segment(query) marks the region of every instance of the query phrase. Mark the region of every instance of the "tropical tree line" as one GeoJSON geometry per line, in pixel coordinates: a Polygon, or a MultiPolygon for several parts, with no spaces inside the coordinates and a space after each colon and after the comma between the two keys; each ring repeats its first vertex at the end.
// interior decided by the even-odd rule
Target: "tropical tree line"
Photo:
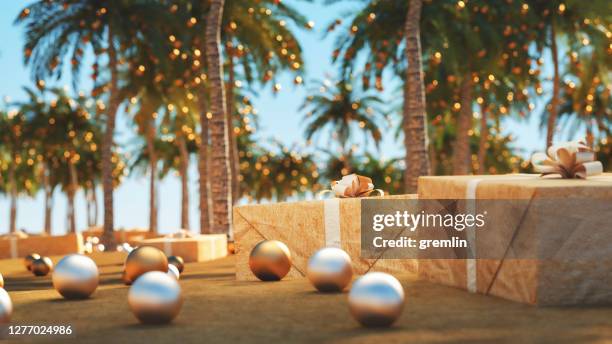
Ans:
{"type": "Polygon", "coordinates": [[[230,233],[232,205],[241,198],[282,200],[316,193],[342,174],[353,172],[371,176],[377,185],[391,193],[414,192],[418,176],[435,174],[500,173],[528,170],[528,163],[519,157],[518,145],[502,128],[506,121],[539,116],[549,145],[566,132],[585,131],[591,145],[609,161],[611,136],[610,71],[612,52],[610,5],[607,1],[486,0],[431,0],[389,1],[361,0],[362,7],[346,20],[334,20],[326,30],[337,39],[332,58],[338,68],[338,80],[308,80],[308,95],[302,105],[305,141],[316,144],[314,152],[273,142],[264,143],[256,134],[258,114],[251,101],[263,87],[280,92],[279,75],[291,73],[297,86],[305,82],[303,52],[294,30],[311,30],[315,25],[288,3],[275,0],[110,0],[37,0],[22,10],[15,21],[25,32],[24,61],[30,69],[37,88],[27,91],[29,100],[9,105],[0,115],[3,136],[0,148],[0,191],[10,197],[10,230],[15,230],[18,195],[32,195],[41,190],[45,193],[45,231],[51,232],[49,221],[54,190],[59,187],[67,195],[69,230],[75,230],[74,197],[79,189],[86,193],[88,225],[98,223],[96,187],[103,187],[104,242],[113,247],[113,190],[128,172],[149,175],[149,230],[158,232],[157,181],[174,171],[181,181],[180,227],[189,229],[189,167],[197,156],[200,232],[205,233],[230,233]],[[124,111],[138,136],[127,154],[121,154],[114,139],[118,112],[124,111]],[[94,85],[87,95],[49,87],[68,71],[75,91],[87,76],[94,85]],[[385,136],[403,143],[406,156],[383,159],[379,146],[385,136]]]}

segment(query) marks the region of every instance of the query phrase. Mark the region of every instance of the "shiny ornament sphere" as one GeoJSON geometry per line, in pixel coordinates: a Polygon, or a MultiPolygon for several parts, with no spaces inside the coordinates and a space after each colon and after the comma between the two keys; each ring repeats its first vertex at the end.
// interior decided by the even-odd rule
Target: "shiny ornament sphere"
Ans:
{"type": "Polygon", "coordinates": [[[31,268],[32,273],[36,276],[45,276],[49,274],[49,273],[52,269],[53,264],[51,260],[47,257],[42,257],[44,258],[39,258],[33,261],[31,268]]]}
{"type": "Polygon", "coordinates": [[[349,293],[349,305],[351,313],[356,320],[364,326],[373,327],[389,326],[400,316],[404,305],[404,291],[399,281],[394,277],[388,274],[379,272],[372,272],[363,276],[354,282],[349,293]]]}
{"type": "Polygon", "coordinates": [[[168,263],[173,265],[177,267],[179,272],[182,273],[184,270],[184,261],[182,257],[178,256],[169,256],[168,259],[168,263]]]}
{"type": "Polygon", "coordinates": [[[159,324],[171,322],[179,313],[183,302],[181,294],[181,289],[176,279],[165,273],[158,271],[151,271],[140,276],[133,284],[130,288],[128,295],[128,303],[131,310],[139,321],[146,324],[159,324]]]}
{"type": "Polygon", "coordinates": [[[307,277],[317,290],[324,292],[341,292],[350,283],[353,273],[350,257],[346,252],[338,248],[328,247],[316,252],[309,260],[307,268],[307,277]]]}
{"type": "Polygon", "coordinates": [[[0,288],[4,288],[4,280],[2,274],[0,274],[0,288]]]}
{"type": "Polygon", "coordinates": [[[26,269],[30,271],[31,269],[32,263],[37,259],[41,258],[41,256],[40,255],[36,253],[34,253],[27,255],[24,259],[24,265],[26,268],[26,269]]]}
{"type": "Polygon", "coordinates": [[[154,271],[160,271],[166,273],[168,270],[168,260],[163,251],[151,246],[142,246],[131,251],[126,260],[125,265],[125,278],[126,284],[132,283],[140,276],[147,272],[154,271]]]}
{"type": "Polygon", "coordinates": [[[66,299],[81,299],[88,298],[97,288],[99,281],[99,276],[98,267],[92,259],[86,256],[78,254],[74,254],[66,256],[60,260],[53,271],[52,280],[54,288],[66,299]]]}
{"type": "Polygon", "coordinates": [[[178,280],[180,279],[180,273],[178,269],[175,265],[171,264],[168,265],[168,270],[167,274],[178,280]]]}
{"type": "Polygon", "coordinates": [[[291,255],[289,250],[285,244],[279,241],[273,240],[265,240],[258,243],[251,251],[249,259],[249,266],[254,275],[262,281],[279,281],[290,271],[292,262],[291,261],[291,255]]]}
{"type": "Polygon", "coordinates": [[[13,307],[12,302],[8,293],[2,288],[0,288],[0,324],[3,324],[11,322],[10,321],[13,310],[13,307]]]}

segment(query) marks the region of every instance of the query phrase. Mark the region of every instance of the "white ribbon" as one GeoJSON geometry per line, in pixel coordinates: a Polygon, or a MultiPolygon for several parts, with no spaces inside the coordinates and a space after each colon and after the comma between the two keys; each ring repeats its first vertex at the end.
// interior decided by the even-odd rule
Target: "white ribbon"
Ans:
{"type": "Polygon", "coordinates": [[[549,147],[546,154],[540,152],[533,155],[531,161],[534,167],[535,171],[545,175],[555,174],[567,179],[574,178],[586,179],[587,177],[597,175],[603,173],[603,166],[601,162],[595,160],[595,155],[591,148],[587,146],[581,139],[576,141],[564,142],[549,147]]]}
{"type": "MultiPolygon", "coordinates": [[[[472,248],[468,253],[468,257],[466,260],[466,277],[467,283],[466,287],[469,292],[474,293],[478,292],[477,285],[478,278],[477,274],[476,245],[476,234],[474,230],[468,230],[466,236],[467,234],[468,247],[472,248]]],[[[479,183],[486,179],[480,178],[475,178],[468,181],[466,188],[466,213],[475,213],[476,204],[475,201],[477,197],[476,193],[479,183]]],[[[503,179],[503,181],[510,181],[538,177],[531,174],[516,174],[503,179]]],[[[496,183],[501,179],[495,179],[496,183]]]]}
{"type": "Polygon", "coordinates": [[[15,236],[10,236],[9,240],[10,244],[10,250],[11,258],[16,259],[14,258],[18,258],[18,238],[15,236]]]}
{"type": "Polygon", "coordinates": [[[341,248],[340,214],[340,200],[337,198],[333,198],[324,200],[324,220],[325,246],[330,247],[341,248]]]}

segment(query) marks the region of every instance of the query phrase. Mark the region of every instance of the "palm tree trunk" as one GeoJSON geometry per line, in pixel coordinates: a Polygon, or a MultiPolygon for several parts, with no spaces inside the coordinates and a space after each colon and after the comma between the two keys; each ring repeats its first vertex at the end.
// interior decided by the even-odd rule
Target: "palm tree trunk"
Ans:
{"type": "Polygon", "coordinates": [[[155,123],[153,117],[145,122],[146,128],[146,138],[147,152],[149,156],[149,169],[150,173],[149,190],[149,232],[157,235],[157,221],[158,217],[156,192],[157,170],[157,156],[154,145],[155,133],[155,123]]]}
{"type": "Polygon", "coordinates": [[[120,104],[118,84],[117,57],[114,43],[112,26],[108,25],[108,52],[110,73],[111,75],[109,101],[108,111],[106,117],[106,126],[101,146],[102,164],[102,180],[104,196],[104,229],[102,237],[102,242],[108,250],[114,250],[117,244],[113,233],[114,229],[113,188],[113,168],[112,155],[113,137],[115,126],[116,114],[120,104]]]}
{"type": "Polygon", "coordinates": [[[76,225],[75,202],[75,197],[78,187],[77,174],[75,165],[72,161],[68,161],[69,167],[69,173],[70,183],[67,194],[68,198],[68,205],[67,209],[68,215],[69,233],[76,233],[76,225]]]}
{"type": "Polygon", "coordinates": [[[403,121],[404,141],[406,153],[405,160],[406,166],[405,189],[406,193],[416,193],[418,177],[431,174],[428,152],[428,135],[423,78],[423,70],[421,58],[420,23],[422,0],[411,0],[405,24],[406,47],[405,52],[408,65],[404,90],[404,117],[403,121]]]}
{"type": "Polygon", "coordinates": [[[189,182],[188,177],[189,159],[189,155],[184,135],[182,133],[177,136],[177,140],[180,156],[180,164],[179,171],[181,182],[181,229],[190,230],[189,221],[189,192],[188,187],[189,182]]]}
{"type": "Polygon", "coordinates": [[[94,210],[93,211],[93,218],[92,223],[95,227],[98,223],[98,216],[99,206],[97,194],[97,188],[95,182],[94,182],[92,186],[92,201],[94,210]]]}
{"type": "Polygon", "coordinates": [[[210,232],[231,234],[231,213],[232,199],[231,176],[229,154],[229,139],[227,129],[225,95],[223,77],[223,66],[221,62],[220,43],[221,20],[223,13],[224,0],[211,0],[209,12],[207,16],[206,37],[206,56],[209,73],[210,101],[210,106],[212,117],[210,124],[212,152],[212,164],[211,168],[213,205],[213,225],[210,232]]]}
{"type": "Polygon", "coordinates": [[[488,141],[488,136],[487,111],[488,107],[484,103],[481,106],[480,129],[480,137],[478,155],[478,174],[484,174],[485,172],[486,145],[488,141]]]}
{"type": "Polygon", "coordinates": [[[49,179],[49,173],[50,173],[47,162],[43,159],[42,166],[42,174],[44,197],[44,233],[48,235],[52,234],[51,233],[51,222],[52,200],[52,190],[49,179]]]}
{"type": "Polygon", "coordinates": [[[592,149],[594,149],[595,137],[594,132],[595,124],[593,120],[592,119],[587,121],[586,130],[586,145],[592,149]]]}
{"type": "Polygon", "coordinates": [[[233,57],[230,52],[228,55],[228,69],[229,78],[227,88],[226,102],[227,112],[227,128],[231,146],[229,151],[232,182],[232,199],[234,204],[240,197],[240,186],[239,179],[240,171],[238,147],[236,135],[233,129],[234,127],[233,122],[234,108],[233,110],[234,100],[235,74],[233,57]]]}
{"type": "Polygon", "coordinates": [[[198,98],[198,104],[200,111],[200,142],[198,154],[199,189],[200,230],[200,234],[209,233],[211,227],[210,206],[209,208],[208,176],[209,172],[208,168],[209,164],[208,157],[209,140],[208,127],[207,108],[206,95],[204,91],[198,98]]]}
{"type": "Polygon", "coordinates": [[[547,123],[547,129],[546,148],[552,146],[554,138],[555,127],[556,123],[558,107],[560,87],[560,80],[559,69],[558,52],[556,40],[556,35],[554,21],[553,21],[550,32],[551,38],[551,52],[553,64],[553,93],[551,101],[551,107],[547,123]]]}
{"type": "Polygon", "coordinates": [[[10,206],[9,227],[11,233],[16,232],[17,205],[17,186],[15,174],[15,154],[13,154],[13,158],[9,166],[9,174],[8,179],[9,177],[10,193],[10,206]]]}
{"type": "Polygon", "coordinates": [[[83,189],[85,197],[86,205],[86,216],[87,228],[89,228],[93,227],[93,218],[92,214],[93,210],[92,196],[92,192],[91,188],[86,185],[83,189]]]}
{"type": "Polygon", "coordinates": [[[453,169],[454,175],[464,175],[469,173],[469,158],[470,154],[469,139],[469,131],[472,126],[472,78],[470,73],[466,73],[463,78],[460,88],[460,102],[461,108],[457,120],[457,132],[455,144],[453,169]]]}

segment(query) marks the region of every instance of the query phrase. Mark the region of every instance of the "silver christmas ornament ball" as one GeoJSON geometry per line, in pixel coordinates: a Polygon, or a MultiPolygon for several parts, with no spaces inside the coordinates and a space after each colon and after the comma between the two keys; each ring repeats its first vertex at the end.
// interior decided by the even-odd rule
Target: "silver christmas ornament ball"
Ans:
{"type": "Polygon", "coordinates": [[[322,292],[341,292],[350,283],[353,273],[350,257],[346,252],[338,248],[328,247],[320,250],[313,254],[309,260],[307,268],[307,277],[316,289],[322,292]]]}
{"type": "Polygon", "coordinates": [[[8,293],[2,288],[0,288],[0,324],[9,323],[10,321],[13,310],[13,307],[12,302],[8,293]]]}
{"type": "Polygon", "coordinates": [[[88,298],[97,288],[99,281],[99,274],[98,267],[92,259],[86,256],[78,254],[75,254],[66,256],[59,261],[54,270],[52,277],[53,286],[65,299],[81,299],[88,298]]]}
{"type": "Polygon", "coordinates": [[[52,260],[48,257],[44,257],[36,259],[32,262],[30,269],[35,276],[45,276],[49,274],[49,272],[51,272],[53,268],[53,264],[52,260]]]}
{"type": "Polygon", "coordinates": [[[404,304],[404,291],[399,281],[394,277],[388,274],[379,272],[372,272],[363,276],[354,282],[349,293],[349,305],[351,313],[356,320],[364,326],[369,327],[378,327],[389,326],[401,315],[404,304]]]}
{"type": "Polygon", "coordinates": [[[128,293],[128,300],[129,306],[132,312],[140,322],[147,324],[161,324],[171,322],[179,313],[183,302],[181,294],[181,289],[177,280],[166,273],[158,271],[152,271],[144,274],[134,281],[128,293]]]}
{"type": "Polygon", "coordinates": [[[177,267],[179,272],[182,273],[184,270],[184,265],[185,263],[183,258],[179,256],[169,256],[168,259],[168,263],[173,265],[177,267]]]}
{"type": "Polygon", "coordinates": [[[180,279],[180,274],[179,270],[175,265],[171,264],[168,265],[168,270],[167,274],[178,280],[180,279]]]}

